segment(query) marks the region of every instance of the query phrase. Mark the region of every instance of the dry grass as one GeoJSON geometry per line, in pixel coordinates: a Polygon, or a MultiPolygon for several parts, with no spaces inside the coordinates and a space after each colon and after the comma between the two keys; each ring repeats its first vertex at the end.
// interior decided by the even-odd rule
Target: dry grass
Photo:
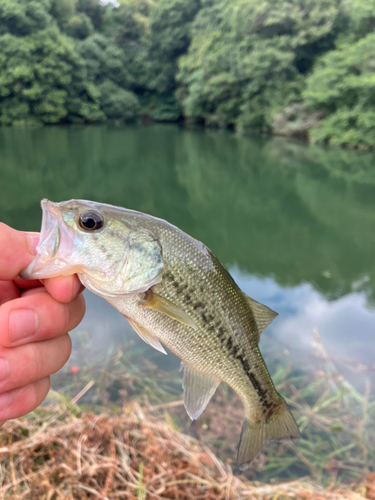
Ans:
{"type": "Polygon", "coordinates": [[[82,500],[95,499],[106,500],[125,499],[150,500],[173,499],[184,500],[245,499],[254,500],[258,499],[279,500],[290,498],[307,500],[340,499],[357,500],[365,498],[375,500],[375,474],[354,488],[329,491],[304,481],[295,481],[282,484],[264,485],[249,482],[243,478],[234,476],[229,465],[218,460],[209,449],[194,439],[171,429],[165,422],[157,422],[147,416],[137,404],[124,416],[96,415],[87,412],[77,416],[66,407],[60,407],[40,409],[29,417],[8,422],[0,433],[0,497],[5,500],[82,500]]]}
{"type": "MultiPolygon", "coordinates": [[[[375,394],[370,385],[373,367],[356,366],[344,361],[345,369],[359,370],[361,387],[354,387],[343,374],[340,364],[332,362],[325,350],[316,331],[314,358],[310,366],[288,362],[279,350],[279,359],[275,356],[267,357],[277,359],[272,367],[273,378],[278,389],[286,398],[302,431],[302,439],[292,446],[273,443],[265,447],[259,455],[254,466],[245,473],[247,478],[269,484],[275,481],[291,481],[303,477],[310,477],[314,482],[326,486],[337,487],[359,482],[375,471],[375,394]]],[[[187,415],[182,403],[181,372],[161,370],[133,348],[111,353],[107,362],[100,365],[79,365],[78,373],[66,369],[60,380],[59,393],[67,396],[55,395],[74,412],[86,410],[100,413],[127,408],[136,402],[145,412],[159,422],[167,422],[173,429],[190,435],[209,447],[215,455],[230,464],[235,461],[244,413],[241,401],[225,384],[221,384],[214,397],[200,418],[192,423],[187,415]],[[86,394],[79,394],[80,408],[72,405],[68,395],[73,396],[87,383],[92,380],[96,382],[86,394]]]]}
{"type": "Polygon", "coordinates": [[[5,500],[82,500],[149,499],[208,500],[223,499],[276,500],[297,499],[304,500],[375,499],[375,402],[368,383],[364,394],[360,394],[338,371],[328,356],[316,332],[316,353],[321,361],[321,369],[304,373],[295,372],[292,366],[279,363],[273,379],[286,397],[301,428],[303,437],[297,445],[268,445],[259,456],[255,468],[246,472],[247,477],[233,475],[230,458],[224,463],[216,457],[235,457],[244,409],[235,394],[222,385],[201,418],[188,430],[181,395],[181,380],[171,381],[171,373],[164,374],[155,367],[133,363],[121,352],[110,359],[108,367],[96,372],[89,368],[74,374],[66,372],[65,380],[71,394],[79,393],[71,399],[52,392],[52,405],[40,409],[26,417],[9,422],[0,431],[0,499],[5,500]],[[85,400],[96,413],[84,409],[85,400]],[[263,483],[248,480],[261,479],[263,483]],[[187,430],[195,436],[185,435],[187,430]]]}

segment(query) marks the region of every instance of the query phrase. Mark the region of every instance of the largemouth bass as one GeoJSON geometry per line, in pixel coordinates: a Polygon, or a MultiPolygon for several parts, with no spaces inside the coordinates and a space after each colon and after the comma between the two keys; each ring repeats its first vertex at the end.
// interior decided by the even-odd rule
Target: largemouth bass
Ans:
{"type": "Polygon", "coordinates": [[[163,220],[135,211],[90,201],[74,200],[58,203],[42,199],[43,221],[36,259],[20,274],[25,279],[45,278],[77,273],[81,281],[88,289],[102,297],[122,313],[143,340],[161,352],[165,352],[163,345],[182,360],[184,404],[190,419],[197,419],[209,402],[220,382],[225,382],[236,392],[243,402],[245,414],[238,450],[238,464],[242,470],[248,467],[265,444],[277,440],[290,441],[300,437],[299,429],[282,396],[276,391],[258,346],[261,333],[278,314],[247,296],[241,291],[225,268],[205,245],[163,220]]]}

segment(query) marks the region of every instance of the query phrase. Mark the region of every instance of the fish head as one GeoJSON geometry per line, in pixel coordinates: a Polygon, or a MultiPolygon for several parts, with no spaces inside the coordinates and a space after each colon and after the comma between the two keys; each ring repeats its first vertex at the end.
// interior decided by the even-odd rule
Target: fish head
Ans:
{"type": "Polygon", "coordinates": [[[137,213],[109,205],[83,200],[73,200],[57,203],[44,199],[41,204],[43,214],[40,240],[36,249],[37,255],[30,264],[20,275],[23,279],[40,279],[78,274],[83,284],[95,292],[106,296],[140,293],[161,280],[163,265],[160,245],[156,238],[142,227],[135,225],[130,214],[137,213]]]}

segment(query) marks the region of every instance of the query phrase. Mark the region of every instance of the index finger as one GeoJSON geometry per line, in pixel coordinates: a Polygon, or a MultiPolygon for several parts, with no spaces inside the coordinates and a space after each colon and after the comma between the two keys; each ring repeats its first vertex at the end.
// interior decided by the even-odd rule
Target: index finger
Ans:
{"type": "Polygon", "coordinates": [[[36,254],[36,248],[39,238],[39,233],[28,233],[17,231],[0,222],[0,280],[12,280],[16,278],[22,270],[28,266],[36,254]]]}

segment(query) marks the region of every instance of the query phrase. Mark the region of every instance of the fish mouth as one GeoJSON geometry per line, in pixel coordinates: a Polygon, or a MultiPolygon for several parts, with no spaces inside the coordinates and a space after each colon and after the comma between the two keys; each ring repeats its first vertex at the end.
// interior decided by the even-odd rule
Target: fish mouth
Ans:
{"type": "Polygon", "coordinates": [[[41,200],[42,216],[42,223],[39,243],[36,249],[37,255],[27,268],[20,273],[20,277],[24,279],[41,279],[59,276],[66,274],[73,274],[73,272],[67,272],[67,262],[66,257],[70,256],[74,241],[74,232],[64,223],[57,203],[52,202],[46,199],[41,200]]]}

